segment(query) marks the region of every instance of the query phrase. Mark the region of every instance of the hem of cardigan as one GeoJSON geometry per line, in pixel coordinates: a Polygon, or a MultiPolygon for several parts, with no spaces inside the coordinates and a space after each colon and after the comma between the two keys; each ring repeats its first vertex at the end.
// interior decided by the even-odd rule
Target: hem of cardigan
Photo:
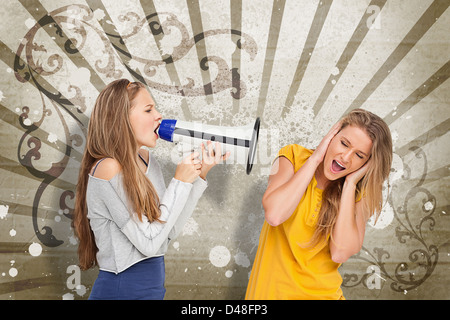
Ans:
{"type": "Polygon", "coordinates": [[[100,267],[99,270],[116,274],[116,275],[122,272],[123,272],[134,265],[138,263],[147,259],[159,257],[166,255],[164,254],[160,254],[158,255],[151,256],[149,257],[145,257],[134,262],[122,269],[118,271],[111,270],[104,268],[100,267]]]}

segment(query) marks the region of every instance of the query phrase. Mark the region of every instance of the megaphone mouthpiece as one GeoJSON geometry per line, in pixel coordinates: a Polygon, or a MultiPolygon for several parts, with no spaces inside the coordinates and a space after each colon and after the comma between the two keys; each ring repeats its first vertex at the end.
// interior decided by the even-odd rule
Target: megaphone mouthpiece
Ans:
{"type": "Polygon", "coordinates": [[[166,119],[161,121],[158,132],[159,137],[167,141],[173,142],[173,133],[176,127],[177,120],[173,119],[166,119]]]}

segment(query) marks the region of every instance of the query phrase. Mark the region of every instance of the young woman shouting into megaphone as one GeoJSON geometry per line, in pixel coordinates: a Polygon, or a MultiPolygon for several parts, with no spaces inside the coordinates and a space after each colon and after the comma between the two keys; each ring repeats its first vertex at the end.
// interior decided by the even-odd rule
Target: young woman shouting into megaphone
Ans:
{"type": "Polygon", "coordinates": [[[359,252],[363,243],[366,221],[374,214],[381,212],[383,183],[389,176],[392,159],[392,142],[389,128],[382,119],[370,112],[356,108],[333,127],[314,151],[295,144],[289,145],[281,149],[273,165],[267,188],[262,200],[266,220],[263,226],[256,255],[246,293],[246,299],[343,299],[343,293],[340,287],[343,282],[337,268],[351,256],[359,252]]]}
{"type": "Polygon", "coordinates": [[[197,203],[207,186],[205,179],[210,169],[220,162],[226,160],[229,154],[221,155],[220,146],[216,146],[216,153],[210,145],[207,153],[202,143],[202,162],[198,152],[191,153],[177,166],[174,177],[166,188],[161,170],[155,158],[143,146],[155,148],[158,138],[157,131],[161,117],[150,94],[143,84],[122,79],[111,83],[99,94],[90,118],[85,148],[78,180],[73,225],[79,244],[78,252],[81,268],[85,270],[98,265],[100,270],[89,299],[163,299],[165,293],[164,282],[165,276],[164,255],[167,250],[169,241],[177,236],[192,213],[197,203]]]}

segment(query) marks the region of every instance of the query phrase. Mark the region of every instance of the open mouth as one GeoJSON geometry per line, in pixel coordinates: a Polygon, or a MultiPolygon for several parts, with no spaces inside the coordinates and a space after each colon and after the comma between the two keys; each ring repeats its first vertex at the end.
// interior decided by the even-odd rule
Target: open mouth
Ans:
{"type": "Polygon", "coordinates": [[[155,128],[154,133],[155,133],[157,137],[159,137],[158,132],[157,132],[159,128],[160,124],[157,124],[159,125],[155,128]]]}
{"type": "Polygon", "coordinates": [[[332,163],[332,171],[336,173],[340,172],[346,169],[344,166],[335,160],[333,160],[332,163]]]}

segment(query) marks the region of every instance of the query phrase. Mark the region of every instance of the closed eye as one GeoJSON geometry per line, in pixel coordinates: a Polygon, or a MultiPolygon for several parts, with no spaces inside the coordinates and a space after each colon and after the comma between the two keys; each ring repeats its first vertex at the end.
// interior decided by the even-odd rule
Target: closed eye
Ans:
{"type": "Polygon", "coordinates": [[[145,112],[149,113],[153,110],[154,106],[155,105],[149,104],[144,107],[149,109],[145,110],[145,112]]]}
{"type": "MultiPolygon", "coordinates": [[[[349,145],[346,141],[342,140],[341,139],[341,144],[347,148],[349,147],[349,145]]],[[[365,158],[363,157],[365,156],[359,153],[356,153],[357,156],[361,159],[365,158]]]]}

